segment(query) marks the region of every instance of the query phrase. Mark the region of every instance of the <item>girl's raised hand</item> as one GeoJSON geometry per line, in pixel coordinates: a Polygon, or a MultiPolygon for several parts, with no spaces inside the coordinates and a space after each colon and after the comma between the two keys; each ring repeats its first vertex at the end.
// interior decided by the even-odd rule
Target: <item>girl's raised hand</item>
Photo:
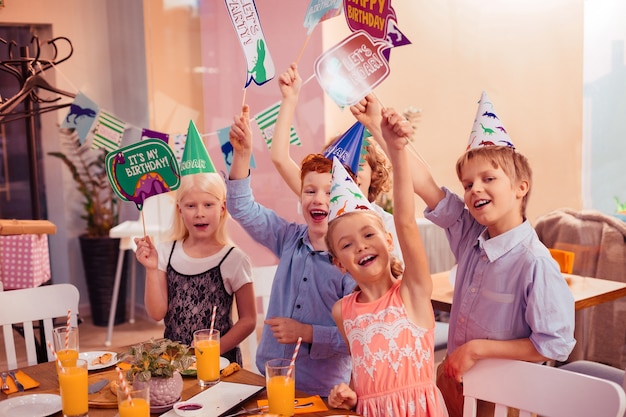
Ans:
{"type": "Polygon", "coordinates": [[[249,106],[244,104],[242,110],[241,114],[234,117],[234,121],[229,132],[229,140],[235,152],[240,153],[252,153],[252,134],[250,126],[249,112],[249,106]]]}
{"type": "Polygon", "coordinates": [[[380,105],[372,93],[370,93],[358,102],[350,107],[351,112],[355,118],[371,131],[373,129],[378,127],[381,122],[381,118],[380,105]]]}
{"type": "Polygon", "coordinates": [[[302,82],[301,78],[298,72],[296,63],[292,63],[289,68],[278,77],[278,81],[280,90],[283,98],[297,97],[299,94],[301,88],[302,82]]]}

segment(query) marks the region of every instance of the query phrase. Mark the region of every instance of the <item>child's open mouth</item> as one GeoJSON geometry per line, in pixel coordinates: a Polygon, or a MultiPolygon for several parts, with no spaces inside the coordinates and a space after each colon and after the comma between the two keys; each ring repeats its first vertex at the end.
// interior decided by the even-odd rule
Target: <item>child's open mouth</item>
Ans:
{"type": "Polygon", "coordinates": [[[320,221],[324,219],[328,216],[328,212],[321,210],[312,210],[311,209],[310,214],[313,220],[318,221],[320,221]]]}

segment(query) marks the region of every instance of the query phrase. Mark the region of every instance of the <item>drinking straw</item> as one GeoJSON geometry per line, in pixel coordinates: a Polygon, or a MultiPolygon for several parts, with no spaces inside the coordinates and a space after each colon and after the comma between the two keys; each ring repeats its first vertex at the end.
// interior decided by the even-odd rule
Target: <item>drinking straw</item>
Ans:
{"type": "Polygon", "coordinates": [[[116,367],[116,370],[118,374],[118,378],[121,386],[128,400],[130,406],[132,407],[133,403],[129,388],[125,378],[121,369],[122,368],[116,367]]]}
{"type": "Polygon", "coordinates": [[[210,325],[210,332],[211,334],[214,328],[214,324],[216,315],[217,305],[214,305],[213,308],[210,325]]]}
{"type": "Polygon", "coordinates": [[[63,368],[62,364],[57,355],[57,354],[52,345],[48,340],[47,343],[48,348],[52,354],[57,363],[58,367],[61,369],[63,368]]]}
{"type": "Polygon", "coordinates": [[[295,366],[295,362],[297,355],[299,351],[302,340],[302,337],[298,337],[298,339],[291,360],[287,374],[286,378],[290,378],[292,372],[295,366]]]}
{"type": "Polygon", "coordinates": [[[71,309],[68,309],[67,314],[66,326],[65,343],[65,349],[68,350],[69,348],[69,340],[71,328],[71,309]]]}

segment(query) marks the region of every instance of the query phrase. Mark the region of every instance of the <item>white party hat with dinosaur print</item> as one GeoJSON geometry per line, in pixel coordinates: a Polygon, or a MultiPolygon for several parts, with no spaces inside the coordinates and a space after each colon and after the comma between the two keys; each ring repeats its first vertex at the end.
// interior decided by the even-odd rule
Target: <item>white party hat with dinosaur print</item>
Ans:
{"type": "Polygon", "coordinates": [[[330,208],[328,220],[329,222],[338,217],[346,213],[359,210],[374,210],[369,202],[337,157],[333,155],[333,161],[332,178],[330,196],[330,208]]]}
{"type": "Polygon", "coordinates": [[[493,104],[486,94],[483,90],[472,129],[468,142],[466,150],[484,146],[507,146],[515,148],[499,117],[496,113],[493,104]]]}

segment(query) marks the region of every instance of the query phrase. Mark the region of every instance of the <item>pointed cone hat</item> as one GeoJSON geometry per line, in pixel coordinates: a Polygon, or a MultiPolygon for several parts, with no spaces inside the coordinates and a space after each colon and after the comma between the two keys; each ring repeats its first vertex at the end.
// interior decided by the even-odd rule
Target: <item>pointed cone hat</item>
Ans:
{"type": "Polygon", "coordinates": [[[349,166],[353,173],[358,173],[359,165],[361,158],[361,152],[365,128],[360,122],[356,122],[342,135],[333,142],[327,149],[323,155],[332,160],[334,156],[339,159],[341,163],[349,166]]]}
{"type": "Polygon", "coordinates": [[[190,119],[186,140],[180,165],[180,171],[182,176],[200,173],[213,173],[217,171],[207,151],[203,141],[193,121],[190,119]]]}
{"type": "Polygon", "coordinates": [[[332,182],[330,196],[330,209],[328,221],[330,221],[346,213],[358,210],[372,210],[374,209],[353,180],[337,157],[333,157],[332,182]]]}
{"type": "Polygon", "coordinates": [[[467,146],[467,150],[474,148],[485,146],[507,146],[515,148],[499,117],[496,113],[492,103],[485,92],[483,92],[480,100],[472,129],[467,146]]]}

